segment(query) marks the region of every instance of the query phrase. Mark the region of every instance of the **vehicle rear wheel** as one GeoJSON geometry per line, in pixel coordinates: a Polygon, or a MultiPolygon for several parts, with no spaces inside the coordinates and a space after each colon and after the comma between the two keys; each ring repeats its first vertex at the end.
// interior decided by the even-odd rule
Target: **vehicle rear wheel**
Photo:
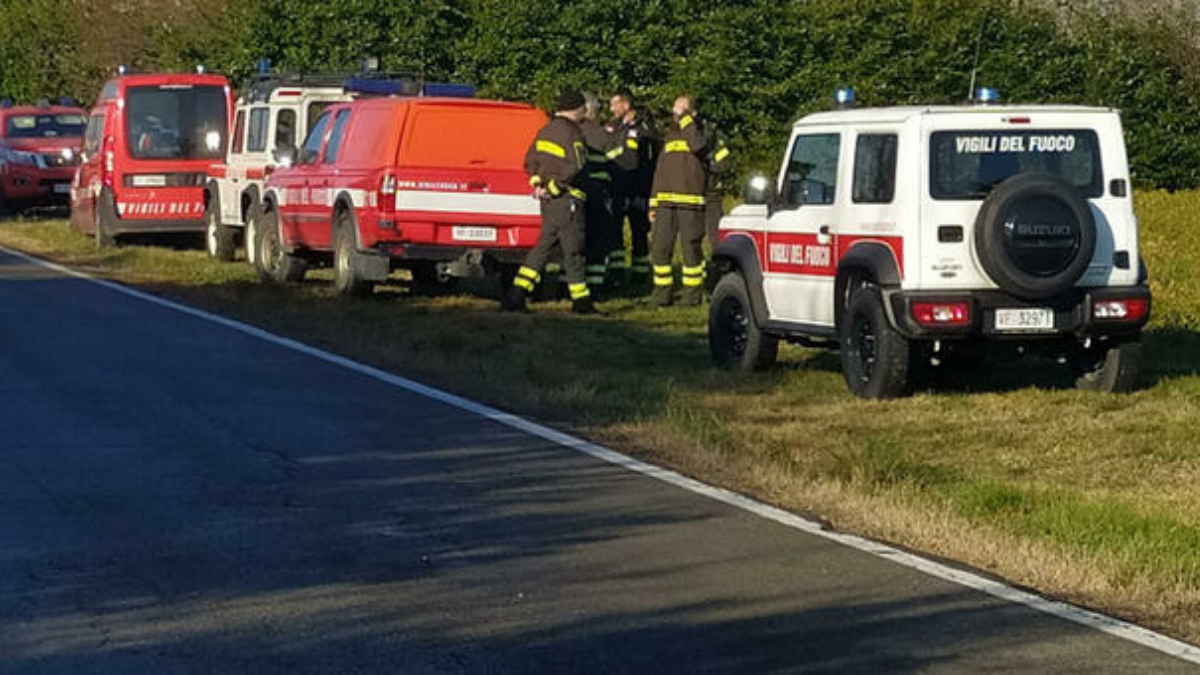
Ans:
{"type": "Polygon", "coordinates": [[[854,291],[838,329],[842,369],[848,387],[857,397],[869,399],[885,399],[903,396],[908,393],[911,361],[911,344],[890,326],[884,309],[882,296],[878,288],[868,285],[854,291]]]}
{"type": "Polygon", "coordinates": [[[228,262],[234,259],[236,248],[235,233],[233,228],[222,222],[219,196],[214,195],[208,200],[205,217],[206,221],[206,247],[210,256],[218,260],[228,262]]]}
{"type": "Polygon", "coordinates": [[[259,232],[259,221],[261,214],[257,206],[251,206],[246,215],[245,220],[244,244],[246,255],[246,260],[252,265],[257,266],[260,233],[259,232]]]}
{"type": "Polygon", "coordinates": [[[261,280],[279,283],[296,283],[302,281],[307,270],[307,260],[284,251],[280,236],[277,211],[272,210],[264,214],[260,220],[259,247],[256,269],[261,280]]]}
{"type": "Polygon", "coordinates": [[[334,237],[334,287],[336,292],[343,297],[368,297],[374,290],[375,283],[366,279],[358,264],[357,245],[353,226],[344,210],[336,219],[334,237]]]}
{"type": "MultiPolygon", "coordinates": [[[[111,217],[109,205],[113,203],[110,193],[102,192],[93,207],[93,237],[98,250],[102,250],[116,245],[116,236],[110,231],[109,222],[111,217]]],[[[111,211],[115,213],[115,206],[111,211]]]]}
{"type": "Polygon", "coordinates": [[[778,352],[778,340],[762,332],[755,320],[745,280],[739,272],[733,272],[722,277],[714,289],[710,306],[708,332],[710,352],[715,364],[722,368],[739,371],[762,370],[775,363],[778,352]]]}
{"type": "Polygon", "coordinates": [[[1127,393],[1132,391],[1137,384],[1141,358],[1141,346],[1139,342],[1129,342],[1098,349],[1083,350],[1076,359],[1077,389],[1108,393],[1127,393]]]}

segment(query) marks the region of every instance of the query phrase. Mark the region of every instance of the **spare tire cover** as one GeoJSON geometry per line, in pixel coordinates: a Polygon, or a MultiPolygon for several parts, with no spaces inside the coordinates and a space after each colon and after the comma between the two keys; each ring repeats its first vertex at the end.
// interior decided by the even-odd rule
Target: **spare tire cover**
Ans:
{"type": "Polygon", "coordinates": [[[979,260],[985,271],[1000,288],[1018,297],[1029,299],[1043,299],[1059,294],[1073,287],[1088,268],[1094,254],[1096,242],[1096,224],[1088,201],[1076,187],[1059,177],[1047,174],[1025,174],[1012,177],[997,186],[982,204],[975,223],[975,244],[979,260]]]}

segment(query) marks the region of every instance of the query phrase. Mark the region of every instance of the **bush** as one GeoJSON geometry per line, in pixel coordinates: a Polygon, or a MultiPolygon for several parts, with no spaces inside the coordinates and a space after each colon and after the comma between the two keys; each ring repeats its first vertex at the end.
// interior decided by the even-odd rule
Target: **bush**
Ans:
{"type": "MultiPolygon", "coordinates": [[[[470,80],[487,95],[547,104],[562,85],[584,86],[607,92],[620,85],[631,86],[651,110],[665,111],[677,92],[697,94],[702,112],[725,130],[741,171],[775,167],[788,124],[801,115],[828,106],[836,86],[855,85],[863,105],[954,103],[967,99],[978,45],[977,83],[998,87],[1009,101],[1074,103],[1111,106],[1123,110],[1136,184],[1169,190],[1200,186],[1200,75],[1194,16],[1170,9],[1140,10],[1136,16],[1004,0],[739,0],[720,2],[713,0],[551,0],[517,3],[506,0],[327,0],[318,4],[302,0],[189,0],[169,16],[155,15],[148,3],[135,16],[150,16],[119,48],[122,60],[149,68],[181,68],[201,61],[241,79],[263,55],[281,67],[314,71],[354,69],[364,56],[380,56],[385,70],[422,62],[429,78],[470,80]]],[[[92,96],[113,63],[96,64],[95,53],[113,61],[112,40],[87,39],[105,23],[104,11],[76,25],[73,39],[63,14],[100,0],[33,0],[0,8],[0,86],[15,96],[59,95],[69,85],[80,99],[92,96]],[[91,44],[82,54],[71,48],[91,44]]]]}

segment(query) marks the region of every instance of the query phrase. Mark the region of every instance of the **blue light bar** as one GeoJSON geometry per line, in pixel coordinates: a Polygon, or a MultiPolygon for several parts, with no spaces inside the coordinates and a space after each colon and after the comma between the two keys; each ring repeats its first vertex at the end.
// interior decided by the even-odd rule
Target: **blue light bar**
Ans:
{"type": "Polygon", "coordinates": [[[856,90],[852,87],[843,87],[836,90],[835,95],[835,103],[840,107],[852,107],[856,101],[856,90]]]}
{"type": "Polygon", "coordinates": [[[259,74],[266,74],[270,73],[271,67],[271,60],[265,56],[258,59],[256,65],[256,69],[259,74]]]}
{"type": "Polygon", "coordinates": [[[424,96],[435,97],[472,98],[476,96],[476,87],[469,84],[453,83],[425,83],[422,93],[424,96]]]}
{"type": "Polygon", "coordinates": [[[976,89],[975,98],[976,103],[985,104],[990,104],[999,102],[1001,97],[999,92],[997,89],[988,87],[980,87],[976,89]]]}
{"type": "Polygon", "coordinates": [[[10,108],[14,106],[14,100],[9,97],[5,97],[2,99],[0,99],[0,108],[10,108]]]}
{"type": "Polygon", "coordinates": [[[411,85],[402,81],[386,79],[362,78],[350,78],[344,84],[343,88],[347,92],[369,95],[386,96],[395,96],[412,93],[411,85]]]}
{"type": "Polygon", "coordinates": [[[60,106],[67,107],[76,107],[77,103],[73,97],[69,96],[62,96],[59,102],[60,106]]]}

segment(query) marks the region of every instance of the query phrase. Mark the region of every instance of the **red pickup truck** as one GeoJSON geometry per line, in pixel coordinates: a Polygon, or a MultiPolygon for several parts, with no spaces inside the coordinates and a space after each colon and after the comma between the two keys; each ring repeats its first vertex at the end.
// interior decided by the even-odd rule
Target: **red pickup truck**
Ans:
{"type": "Polygon", "coordinates": [[[8,100],[0,104],[0,210],[19,211],[34,207],[64,205],[68,203],[73,175],[79,162],[84,130],[84,112],[67,99],[60,106],[42,102],[35,106],[13,106],[8,100]]]}
{"type": "MultiPolygon", "coordinates": [[[[282,151],[292,166],[277,169],[266,182],[257,264],[263,277],[280,281],[298,281],[312,264],[333,264],[336,290],[345,295],[365,295],[397,268],[410,269],[416,278],[429,275],[455,277],[485,274],[516,267],[540,236],[540,210],[522,166],[526,149],[547,117],[529,105],[442,95],[415,95],[399,92],[333,105],[320,115],[302,148],[282,151]]],[[[446,88],[442,94],[465,93],[446,88]]],[[[436,93],[427,85],[423,94],[436,93]]]]}

